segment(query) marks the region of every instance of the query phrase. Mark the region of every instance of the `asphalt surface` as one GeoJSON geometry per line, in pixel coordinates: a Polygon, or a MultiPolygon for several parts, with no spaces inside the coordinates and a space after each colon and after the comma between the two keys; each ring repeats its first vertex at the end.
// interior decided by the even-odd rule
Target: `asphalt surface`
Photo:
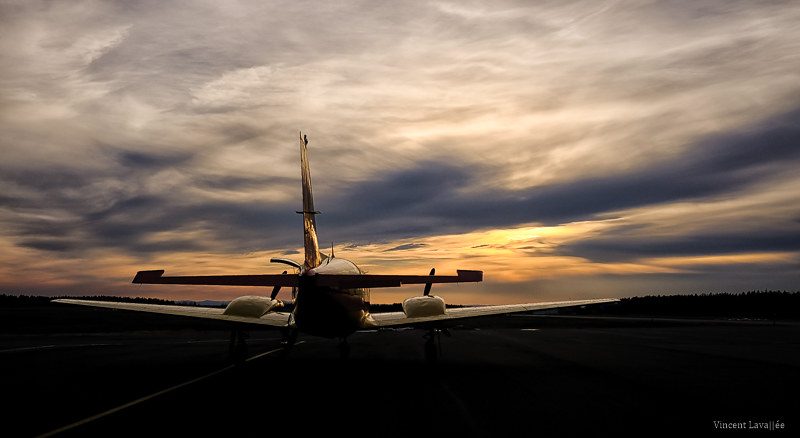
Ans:
{"type": "Polygon", "coordinates": [[[422,332],[411,330],[359,333],[350,337],[351,357],[340,359],[336,341],[304,336],[288,356],[281,353],[278,332],[254,331],[248,341],[248,361],[232,366],[227,349],[229,332],[216,328],[193,329],[190,320],[184,329],[127,330],[118,332],[0,333],[0,370],[2,374],[2,436],[34,436],[61,430],[56,436],[271,436],[288,433],[305,435],[318,430],[384,436],[407,436],[436,433],[461,436],[645,435],[679,434],[750,434],[754,431],[715,430],[713,421],[780,421],[786,428],[768,433],[795,436],[800,427],[800,326],[795,324],[687,322],[660,323],[656,320],[622,323],[575,324],[575,320],[543,317],[503,317],[451,331],[452,337],[441,336],[441,359],[434,364],[424,361],[422,332]]]}

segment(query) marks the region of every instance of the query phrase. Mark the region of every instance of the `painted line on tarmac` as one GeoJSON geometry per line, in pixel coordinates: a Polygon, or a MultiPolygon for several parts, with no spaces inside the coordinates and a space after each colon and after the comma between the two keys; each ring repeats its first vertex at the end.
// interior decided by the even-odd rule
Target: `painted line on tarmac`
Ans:
{"type": "MultiPolygon", "coordinates": [[[[193,344],[216,343],[229,343],[230,341],[226,339],[210,340],[201,340],[191,339],[193,340],[175,342],[169,343],[163,343],[169,345],[186,343],[187,344],[193,344]]],[[[247,338],[249,343],[265,341],[273,341],[283,339],[280,337],[258,338],[252,338],[247,338]]]]}
{"type": "Polygon", "coordinates": [[[45,345],[41,346],[35,346],[15,348],[0,350],[0,353],[6,353],[26,351],[30,351],[46,349],[53,348],[57,346],[55,345],[45,345]]]}
{"type": "MultiPolygon", "coordinates": [[[[137,399],[95,415],[86,418],[43,434],[39,435],[38,438],[44,438],[53,436],[67,431],[131,407],[176,390],[193,384],[223,373],[235,368],[237,365],[229,365],[223,368],[185,382],[137,399]]],[[[284,350],[280,347],[248,358],[244,361],[249,362],[257,359],[284,350]]],[[[306,341],[299,341],[294,344],[297,345],[304,343],[306,341]]]]}

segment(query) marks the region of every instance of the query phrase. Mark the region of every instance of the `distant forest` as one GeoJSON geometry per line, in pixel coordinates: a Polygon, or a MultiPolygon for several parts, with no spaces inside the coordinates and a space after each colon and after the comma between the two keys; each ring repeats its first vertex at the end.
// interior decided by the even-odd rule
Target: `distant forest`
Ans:
{"type": "Polygon", "coordinates": [[[121,297],[101,295],[87,296],[55,296],[51,297],[45,296],[0,294],[0,307],[23,307],[46,306],[53,305],[52,300],[57,299],[80,299],[100,301],[113,301],[133,303],[158,304],[167,305],[192,305],[192,302],[181,302],[179,303],[174,301],[155,298],[135,297],[121,297]]]}
{"type": "Polygon", "coordinates": [[[740,293],[706,293],[682,295],[651,295],[639,297],[623,298],[618,302],[580,308],[563,309],[558,314],[591,315],[645,316],[664,317],[676,316],[680,317],[785,319],[800,319],[800,292],[771,291],[765,290],[740,293]]]}
{"type": "MultiPolygon", "coordinates": [[[[705,293],[682,295],[652,295],[637,297],[623,298],[619,302],[575,308],[558,309],[547,312],[565,315],[609,315],[628,316],[736,318],[783,319],[800,319],[800,292],[771,291],[766,290],[741,293],[705,293]]],[[[0,294],[0,308],[52,306],[51,299],[66,298],[168,305],[207,305],[208,302],[178,301],[139,297],[120,297],[100,295],[94,296],[68,296],[50,297],[23,295],[0,294]]],[[[374,313],[402,311],[401,303],[392,304],[372,304],[370,308],[374,313]]],[[[218,307],[226,303],[212,302],[211,306],[218,307]]],[[[448,307],[464,307],[459,305],[448,305],[448,307]]],[[[291,303],[285,310],[291,310],[291,303]]]]}

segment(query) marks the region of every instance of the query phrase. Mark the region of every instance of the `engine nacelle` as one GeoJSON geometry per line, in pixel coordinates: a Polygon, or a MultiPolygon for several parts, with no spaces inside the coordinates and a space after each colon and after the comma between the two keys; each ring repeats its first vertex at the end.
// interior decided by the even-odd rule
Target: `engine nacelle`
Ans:
{"type": "Polygon", "coordinates": [[[235,299],[229,303],[223,313],[225,315],[245,317],[252,317],[259,318],[269,312],[277,310],[283,307],[283,303],[279,300],[274,300],[267,297],[257,296],[243,296],[235,299]]]}
{"type": "Polygon", "coordinates": [[[406,317],[424,317],[441,315],[445,314],[445,308],[446,310],[444,299],[438,296],[429,295],[427,296],[418,296],[409,298],[403,301],[402,307],[406,317]]]}

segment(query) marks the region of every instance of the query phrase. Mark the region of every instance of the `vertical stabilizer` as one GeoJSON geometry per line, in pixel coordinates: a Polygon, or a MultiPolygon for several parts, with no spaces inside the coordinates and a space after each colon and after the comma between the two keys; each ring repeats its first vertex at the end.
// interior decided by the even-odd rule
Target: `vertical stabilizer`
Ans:
{"type": "Polygon", "coordinates": [[[302,190],[303,210],[300,212],[303,216],[305,258],[304,265],[304,269],[310,269],[319,266],[322,261],[317,237],[315,215],[318,213],[314,207],[311,178],[308,159],[307,146],[308,141],[306,136],[300,134],[301,169],[302,181],[302,190]]]}

